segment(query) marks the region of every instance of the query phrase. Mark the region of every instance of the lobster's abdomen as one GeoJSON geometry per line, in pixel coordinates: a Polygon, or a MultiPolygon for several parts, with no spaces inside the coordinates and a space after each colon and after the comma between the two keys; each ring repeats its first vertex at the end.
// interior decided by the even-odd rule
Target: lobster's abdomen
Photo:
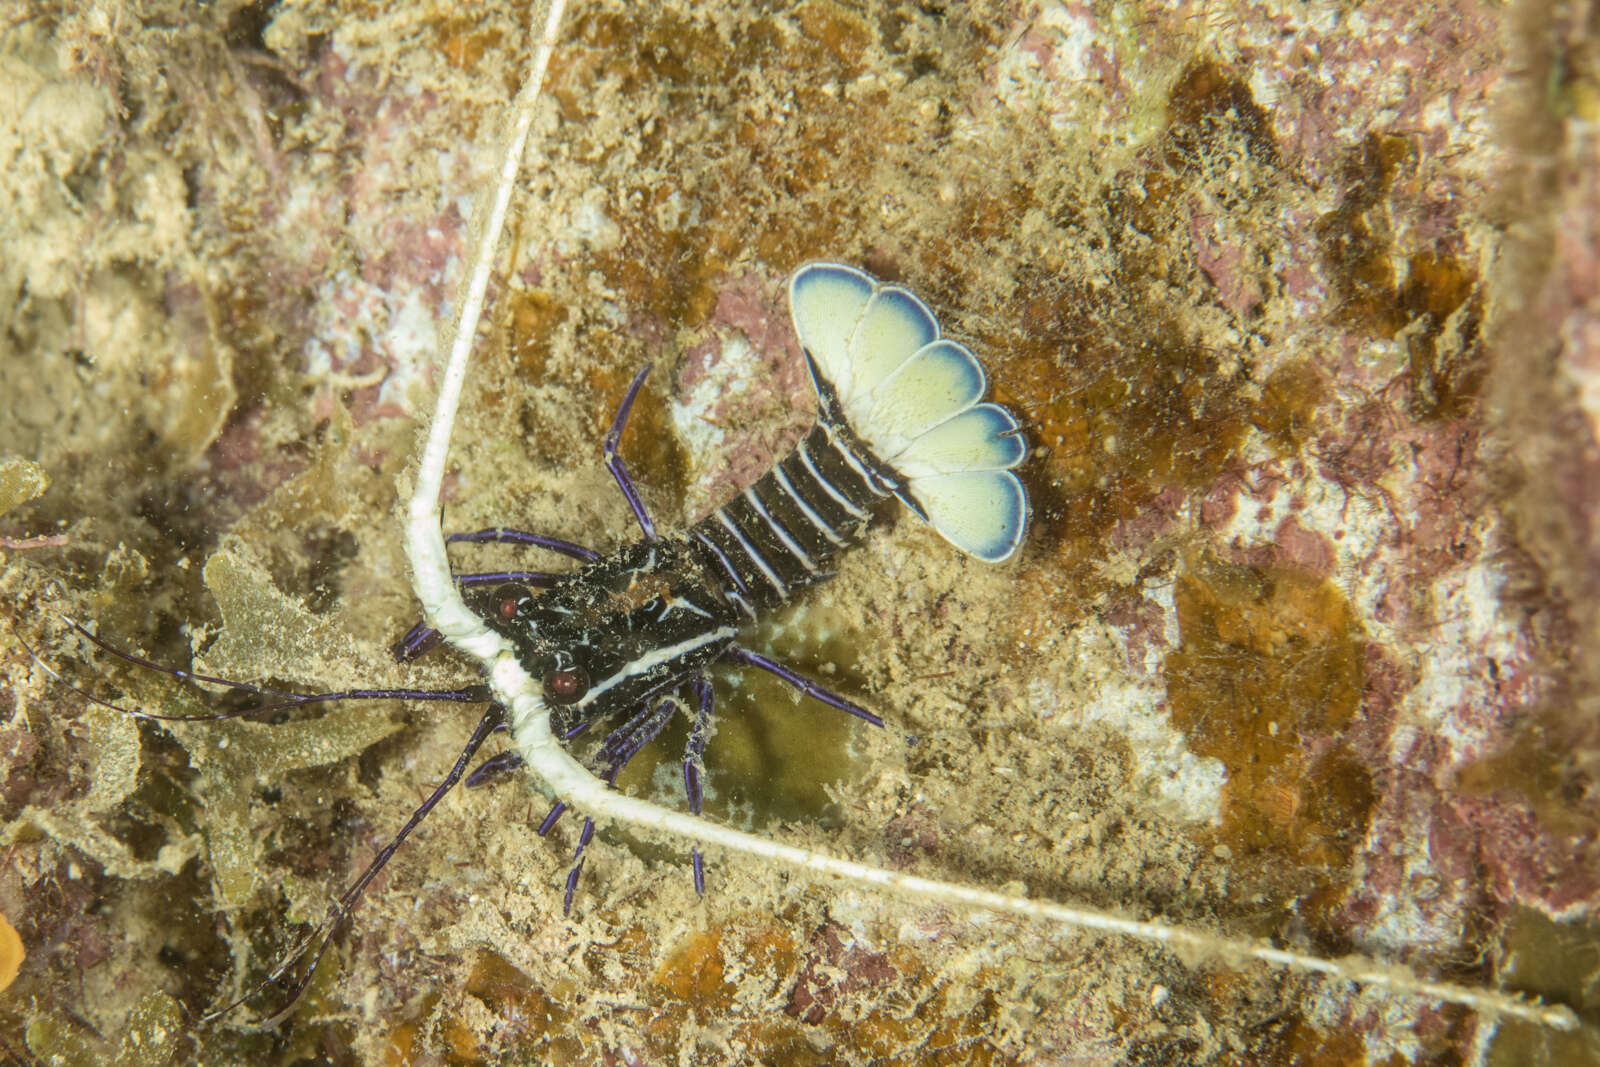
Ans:
{"type": "Polygon", "coordinates": [[[690,531],[691,542],[701,549],[706,571],[722,576],[722,593],[749,616],[782,604],[797,592],[830,576],[835,555],[858,543],[877,504],[894,493],[896,483],[849,434],[820,421],[791,453],[740,495],[694,524],[690,531]]]}

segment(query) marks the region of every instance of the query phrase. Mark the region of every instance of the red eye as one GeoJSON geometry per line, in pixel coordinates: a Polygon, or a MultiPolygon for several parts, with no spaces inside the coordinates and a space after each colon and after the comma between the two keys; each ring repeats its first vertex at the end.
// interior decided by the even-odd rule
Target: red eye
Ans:
{"type": "Polygon", "coordinates": [[[494,591],[493,608],[496,615],[506,621],[512,621],[518,616],[528,595],[527,590],[520,586],[508,583],[500,586],[494,591]]]}
{"type": "Polygon", "coordinates": [[[578,701],[587,693],[590,684],[587,673],[581,668],[574,667],[570,669],[549,671],[544,675],[543,684],[545,699],[555,705],[569,705],[578,701]]]}

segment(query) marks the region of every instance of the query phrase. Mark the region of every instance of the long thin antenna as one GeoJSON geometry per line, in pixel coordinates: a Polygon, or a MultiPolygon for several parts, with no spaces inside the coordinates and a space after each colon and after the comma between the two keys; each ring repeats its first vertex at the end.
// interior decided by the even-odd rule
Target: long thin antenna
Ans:
{"type": "Polygon", "coordinates": [[[555,796],[599,822],[615,822],[793,866],[817,875],[839,878],[947,905],[996,912],[1073,928],[1125,936],[1232,961],[1251,960],[1327,976],[1399,995],[1459,1004],[1490,1015],[1511,1017],[1562,1030],[1577,1029],[1578,1019],[1569,1008],[1534,1003],[1507,993],[1422,979],[1405,967],[1362,957],[1331,959],[1280,949],[1258,940],[1232,938],[1158,922],[1128,919],[1106,911],[1035,900],[893,872],[744,833],[612,791],[571,758],[553,734],[539,684],[523,670],[506,641],[482,624],[464,605],[450,576],[439,519],[439,497],[450,439],[482,305],[509,202],[563,14],[564,0],[551,0],[526,82],[514,105],[514,118],[490,215],[484,224],[408,511],[406,546],[413,568],[416,591],[430,622],[455,646],[483,663],[492,687],[507,708],[515,738],[529,770],[543,780],[555,796]]]}
{"type": "Polygon", "coordinates": [[[429,620],[454,646],[486,663],[508,649],[502,639],[487,628],[466,608],[452,581],[439,519],[439,500],[451,435],[488,285],[524,153],[564,13],[565,0],[550,0],[524,85],[513,105],[512,121],[489,215],[482,225],[467,285],[460,303],[454,339],[439,388],[434,417],[420,457],[406,527],[406,548],[413,570],[414,587],[429,620]]]}

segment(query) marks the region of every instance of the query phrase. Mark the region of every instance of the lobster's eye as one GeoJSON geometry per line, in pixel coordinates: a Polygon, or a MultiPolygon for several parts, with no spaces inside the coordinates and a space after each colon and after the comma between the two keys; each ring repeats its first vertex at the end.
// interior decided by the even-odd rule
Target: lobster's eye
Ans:
{"type": "Polygon", "coordinates": [[[543,680],[544,695],[546,700],[555,705],[570,705],[581,699],[588,691],[590,683],[587,673],[580,666],[566,669],[551,670],[545,673],[543,680]]]}
{"type": "Polygon", "coordinates": [[[493,595],[492,605],[494,613],[501,619],[509,622],[517,617],[521,610],[523,603],[528,599],[528,591],[524,587],[508,583],[496,588],[493,595]]]}

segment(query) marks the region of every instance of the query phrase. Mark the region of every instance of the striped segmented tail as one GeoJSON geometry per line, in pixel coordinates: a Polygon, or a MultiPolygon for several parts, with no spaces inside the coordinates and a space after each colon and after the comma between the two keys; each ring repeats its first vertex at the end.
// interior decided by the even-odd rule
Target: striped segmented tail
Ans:
{"type": "Polygon", "coordinates": [[[783,602],[800,589],[828,576],[831,557],[860,539],[875,504],[891,495],[900,498],[957,548],[986,562],[1002,562],[1015,554],[1026,531],[1030,510],[1025,490],[1013,472],[1028,452],[1016,419],[1001,405],[980,402],[988,386],[984,369],[968,349],[941,336],[936,318],[918,298],[903,288],[881,284],[857,268],[815,262],[799,269],[790,281],[791,315],[818,395],[819,421],[794,451],[738,497],[695,524],[690,533],[727,577],[725,591],[750,614],[783,602]]]}
{"type": "Polygon", "coordinates": [[[789,282],[791,314],[820,399],[825,425],[843,422],[897,481],[893,492],[958,549],[986,562],[999,563],[1016,554],[1030,519],[1026,492],[1013,471],[1027,456],[1027,447],[1015,416],[998,404],[980,402],[988,386],[985,371],[972,352],[957,342],[941,337],[937,319],[921,300],[900,286],[884,285],[860,270],[828,262],[802,266],[789,282]]]}

